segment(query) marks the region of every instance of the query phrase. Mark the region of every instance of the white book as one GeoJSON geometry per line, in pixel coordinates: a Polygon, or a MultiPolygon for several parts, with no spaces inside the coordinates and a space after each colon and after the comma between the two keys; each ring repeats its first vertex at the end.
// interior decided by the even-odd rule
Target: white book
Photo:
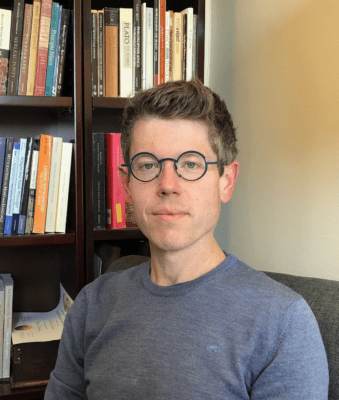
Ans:
{"type": "Polygon", "coordinates": [[[133,8],[119,8],[119,45],[120,81],[120,97],[129,97],[133,96],[134,81],[133,80],[133,8]]]}
{"type": "Polygon", "coordinates": [[[182,14],[187,14],[187,37],[186,58],[186,81],[192,80],[193,76],[193,7],[189,7],[182,11],[182,14]]]}
{"type": "Polygon", "coordinates": [[[146,3],[141,4],[141,89],[144,90],[146,89],[146,78],[148,65],[147,64],[146,59],[147,47],[146,49],[147,41],[147,20],[146,3]]]}
{"type": "Polygon", "coordinates": [[[63,143],[62,150],[60,173],[59,190],[58,197],[56,218],[55,225],[55,232],[65,233],[66,229],[66,222],[68,203],[71,166],[73,143],[63,143]]]}
{"type": "Polygon", "coordinates": [[[4,378],[3,377],[3,358],[4,338],[4,330],[5,310],[5,287],[2,280],[0,280],[0,379],[4,378]]]}
{"type": "Polygon", "coordinates": [[[20,142],[14,142],[13,147],[10,175],[8,191],[8,195],[6,209],[5,225],[4,230],[4,234],[10,235],[11,232],[12,218],[14,203],[15,186],[18,169],[18,164],[20,148],[20,142]]]}
{"type": "Polygon", "coordinates": [[[192,53],[193,67],[193,77],[197,76],[198,75],[197,66],[197,29],[198,17],[195,13],[193,16],[193,49],[192,53]]]}
{"type": "Polygon", "coordinates": [[[183,18],[181,13],[175,11],[173,18],[173,26],[172,49],[172,65],[173,81],[182,80],[182,54],[183,50],[182,48],[183,22],[183,18]]]}
{"type": "Polygon", "coordinates": [[[153,59],[153,49],[154,45],[153,40],[153,8],[151,7],[147,7],[146,12],[146,32],[147,30],[146,39],[146,63],[147,67],[146,72],[146,89],[152,88],[154,85],[153,59]]]}
{"type": "Polygon", "coordinates": [[[31,167],[30,182],[28,199],[27,212],[26,222],[25,233],[31,233],[33,228],[34,210],[35,196],[37,180],[38,161],[39,157],[39,150],[33,150],[32,163],[31,167]]]}
{"type": "Polygon", "coordinates": [[[4,322],[4,336],[3,359],[3,379],[9,380],[10,376],[10,366],[11,344],[12,318],[13,298],[13,280],[10,274],[0,274],[0,278],[1,278],[5,287],[5,308],[4,317],[5,315],[4,322]]]}
{"type": "Polygon", "coordinates": [[[58,196],[60,175],[61,161],[63,140],[59,137],[53,137],[50,174],[48,193],[46,216],[45,232],[54,232],[55,227],[56,215],[58,196]]]}
{"type": "Polygon", "coordinates": [[[165,36],[165,82],[169,82],[169,72],[170,54],[170,28],[171,22],[170,11],[166,11],[166,15],[165,36]]]}

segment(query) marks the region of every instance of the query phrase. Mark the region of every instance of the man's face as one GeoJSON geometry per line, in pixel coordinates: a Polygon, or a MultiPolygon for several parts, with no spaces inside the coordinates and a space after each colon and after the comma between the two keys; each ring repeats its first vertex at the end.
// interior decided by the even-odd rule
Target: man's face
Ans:
{"type": "MultiPolygon", "coordinates": [[[[201,179],[194,181],[187,181],[177,175],[173,161],[163,161],[163,166],[160,176],[149,182],[140,182],[131,175],[128,182],[126,173],[123,180],[127,198],[131,198],[137,223],[141,230],[149,240],[151,245],[165,251],[176,251],[193,246],[203,246],[213,239],[213,233],[219,218],[221,202],[225,202],[230,199],[238,171],[238,163],[236,162],[225,168],[224,176],[219,176],[217,165],[209,165],[206,173],[201,179]]],[[[159,160],[165,158],[172,158],[176,159],[184,152],[192,150],[202,153],[208,161],[217,161],[217,156],[210,145],[207,126],[202,122],[178,119],[167,120],[151,118],[145,118],[138,121],[134,127],[130,153],[131,158],[139,152],[148,152],[154,154],[159,160]]]]}

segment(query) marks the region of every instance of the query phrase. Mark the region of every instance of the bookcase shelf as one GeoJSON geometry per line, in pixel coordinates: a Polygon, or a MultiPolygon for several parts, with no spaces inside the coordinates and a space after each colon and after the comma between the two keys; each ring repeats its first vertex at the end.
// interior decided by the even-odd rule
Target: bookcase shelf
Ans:
{"type": "Polygon", "coordinates": [[[0,107],[28,107],[59,108],[63,108],[68,109],[73,107],[73,101],[72,97],[56,97],[34,96],[0,96],[0,107]]]}
{"type": "Polygon", "coordinates": [[[119,97],[118,98],[108,97],[93,97],[93,108],[105,108],[122,109],[124,108],[128,100],[127,98],[123,98],[119,97]]]}
{"type": "Polygon", "coordinates": [[[137,239],[146,239],[146,238],[142,232],[137,228],[127,228],[123,229],[115,229],[111,230],[105,229],[98,229],[94,230],[93,235],[93,237],[95,241],[104,240],[114,240],[137,239]]]}
{"type": "Polygon", "coordinates": [[[50,234],[46,234],[42,235],[36,234],[29,234],[14,236],[7,236],[1,237],[0,243],[0,247],[28,246],[45,246],[57,244],[75,244],[76,238],[75,233],[58,234],[52,233],[50,234]]]}

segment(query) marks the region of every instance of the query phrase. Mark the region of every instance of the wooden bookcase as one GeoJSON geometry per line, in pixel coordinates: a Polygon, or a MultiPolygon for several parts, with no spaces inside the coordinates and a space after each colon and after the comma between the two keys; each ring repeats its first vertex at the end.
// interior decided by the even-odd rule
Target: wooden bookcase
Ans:
{"type": "MultiPolygon", "coordinates": [[[[84,161],[84,183],[86,224],[85,245],[86,275],[86,282],[91,282],[94,277],[94,252],[95,246],[101,243],[110,243],[125,247],[125,252],[131,251],[127,254],[134,254],[137,240],[145,240],[144,236],[138,228],[128,228],[119,230],[93,229],[93,203],[92,194],[93,190],[92,173],[92,133],[119,133],[122,114],[127,98],[92,97],[91,58],[91,44],[90,13],[92,8],[98,10],[105,7],[128,8],[133,8],[133,0],[83,0],[83,30],[84,52],[84,161]]],[[[198,40],[198,77],[203,80],[204,73],[204,41],[205,19],[205,0],[184,0],[180,2],[173,0],[167,0],[166,9],[178,12],[188,7],[194,7],[194,13],[198,15],[198,27],[197,32],[198,40]]],[[[148,7],[153,7],[154,1],[146,1],[148,7]]]]}
{"type": "MultiPolygon", "coordinates": [[[[74,141],[74,146],[66,230],[66,234],[37,234],[0,237],[0,272],[10,272],[14,280],[14,311],[48,311],[56,307],[56,293],[60,281],[73,299],[85,283],[84,267],[85,263],[84,250],[84,211],[83,188],[83,102],[82,79],[82,7],[81,0],[60,0],[60,4],[74,11],[72,18],[74,26],[73,35],[69,35],[63,96],[59,97],[11,96],[0,96],[0,136],[17,138],[33,136],[38,137],[41,133],[62,137],[65,142],[74,141]]],[[[0,386],[0,397],[6,399],[43,399],[45,386],[11,390],[9,382],[2,382],[0,386]]],[[[13,0],[0,0],[0,7],[13,9],[13,0]]]]}

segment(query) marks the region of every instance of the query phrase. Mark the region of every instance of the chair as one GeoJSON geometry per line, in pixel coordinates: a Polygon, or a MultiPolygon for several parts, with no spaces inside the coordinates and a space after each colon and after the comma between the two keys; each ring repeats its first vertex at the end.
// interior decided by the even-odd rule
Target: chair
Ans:
{"type": "MultiPolygon", "coordinates": [[[[289,287],[296,292],[303,296],[313,312],[318,323],[323,340],[327,356],[329,369],[329,400],[339,400],[339,282],[325,279],[302,277],[280,273],[268,272],[262,271],[269,277],[289,287]]],[[[146,261],[150,258],[145,256],[131,255],[133,256],[125,256],[117,260],[110,265],[106,272],[124,270],[146,261]]]]}

